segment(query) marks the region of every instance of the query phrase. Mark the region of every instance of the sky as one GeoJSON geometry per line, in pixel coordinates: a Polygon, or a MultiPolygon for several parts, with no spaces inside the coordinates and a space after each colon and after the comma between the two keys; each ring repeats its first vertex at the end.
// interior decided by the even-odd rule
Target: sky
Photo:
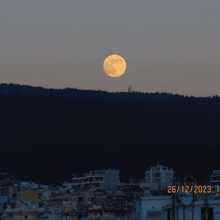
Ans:
{"type": "Polygon", "coordinates": [[[0,83],[12,83],[24,85],[39,86],[46,88],[73,88],[91,90],[102,90],[112,92],[127,92],[130,85],[132,91],[149,92],[164,92],[183,95],[204,96],[220,94],[220,0],[113,0],[109,1],[103,0],[18,0],[0,0],[0,83]],[[103,63],[105,58],[113,54],[118,54],[126,60],[127,66],[126,72],[119,78],[110,77],[103,71],[103,63]]]}

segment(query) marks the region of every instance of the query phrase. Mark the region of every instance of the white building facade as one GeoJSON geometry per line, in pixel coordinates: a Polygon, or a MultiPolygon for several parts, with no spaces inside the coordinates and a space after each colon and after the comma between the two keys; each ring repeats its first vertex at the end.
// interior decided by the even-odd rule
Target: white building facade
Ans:
{"type": "Polygon", "coordinates": [[[197,200],[194,193],[194,197],[190,192],[189,194],[185,194],[165,196],[160,196],[144,197],[136,203],[136,219],[139,220],[220,220],[220,201],[217,197],[215,198],[209,194],[205,199],[197,200]]]}
{"type": "Polygon", "coordinates": [[[172,197],[170,196],[152,196],[150,197],[142,197],[141,201],[138,201],[136,204],[136,219],[139,220],[146,220],[150,219],[157,220],[162,220],[162,207],[168,205],[172,203],[172,197]]]}
{"type": "Polygon", "coordinates": [[[146,171],[145,174],[145,186],[146,186],[153,189],[162,189],[167,188],[168,185],[173,185],[174,175],[175,172],[171,169],[170,171],[168,168],[169,167],[164,167],[163,165],[159,165],[159,164],[154,167],[150,167],[150,170],[146,171]]]}
{"type": "Polygon", "coordinates": [[[89,172],[86,176],[78,177],[73,177],[72,179],[72,183],[71,183],[73,188],[82,187],[87,187],[92,188],[90,187],[99,188],[104,188],[108,190],[112,190],[116,188],[117,185],[121,185],[120,184],[119,174],[120,170],[114,170],[108,169],[110,170],[97,170],[89,172]]]}

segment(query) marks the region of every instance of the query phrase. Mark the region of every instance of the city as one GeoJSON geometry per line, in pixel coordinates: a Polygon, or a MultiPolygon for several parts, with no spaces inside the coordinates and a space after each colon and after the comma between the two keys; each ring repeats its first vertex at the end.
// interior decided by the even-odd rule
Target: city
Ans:
{"type": "Polygon", "coordinates": [[[74,219],[91,220],[100,219],[105,220],[110,219],[115,220],[119,219],[134,220],[153,219],[160,220],[183,219],[187,220],[189,219],[198,220],[202,219],[215,220],[220,219],[220,201],[218,188],[220,184],[220,170],[214,170],[210,178],[210,186],[196,186],[196,179],[191,177],[185,177],[183,184],[176,180],[174,170],[159,164],[152,166],[145,173],[145,180],[136,181],[132,181],[125,183],[120,182],[119,170],[97,170],[84,173],[79,176],[73,172],[72,183],[65,182],[61,188],[61,186],[37,184],[31,181],[27,182],[23,182],[15,179],[13,175],[1,173],[1,194],[0,199],[1,219],[56,219],[69,220],[74,219]],[[193,191],[191,186],[194,186],[193,191]]]}

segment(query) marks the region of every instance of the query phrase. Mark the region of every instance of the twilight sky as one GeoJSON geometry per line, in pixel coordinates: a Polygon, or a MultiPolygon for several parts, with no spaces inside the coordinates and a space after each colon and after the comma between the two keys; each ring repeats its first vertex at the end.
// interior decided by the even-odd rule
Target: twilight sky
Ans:
{"type": "Polygon", "coordinates": [[[202,96],[220,94],[220,0],[113,0],[109,1],[101,0],[0,0],[0,83],[13,83],[51,88],[64,88],[68,87],[82,89],[104,90],[109,92],[122,91],[127,91],[131,84],[132,91],[151,92],[169,92],[187,95],[202,96]],[[125,74],[118,78],[111,78],[103,71],[103,62],[110,54],[118,54],[126,60],[127,68],[125,74]]]}

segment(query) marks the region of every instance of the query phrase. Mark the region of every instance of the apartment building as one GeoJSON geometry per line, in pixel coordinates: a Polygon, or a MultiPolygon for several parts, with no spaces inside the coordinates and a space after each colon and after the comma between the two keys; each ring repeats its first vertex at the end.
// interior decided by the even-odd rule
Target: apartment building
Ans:
{"type": "Polygon", "coordinates": [[[107,190],[114,190],[118,184],[119,185],[120,185],[119,172],[121,170],[114,170],[108,169],[110,170],[98,170],[92,171],[88,173],[81,177],[73,177],[72,180],[72,187],[75,188],[104,188],[107,190]]]}
{"type": "Polygon", "coordinates": [[[145,187],[148,187],[152,189],[161,189],[165,188],[169,185],[172,185],[173,183],[174,177],[174,173],[175,173],[172,169],[172,167],[170,171],[168,168],[169,167],[164,167],[163,165],[159,165],[159,161],[157,165],[153,167],[154,166],[151,166],[149,171],[148,169],[145,173],[145,187]]]}
{"type": "Polygon", "coordinates": [[[213,186],[220,186],[220,170],[213,170],[213,174],[211,176],[210,181],[210,185],[213,186]]]}

